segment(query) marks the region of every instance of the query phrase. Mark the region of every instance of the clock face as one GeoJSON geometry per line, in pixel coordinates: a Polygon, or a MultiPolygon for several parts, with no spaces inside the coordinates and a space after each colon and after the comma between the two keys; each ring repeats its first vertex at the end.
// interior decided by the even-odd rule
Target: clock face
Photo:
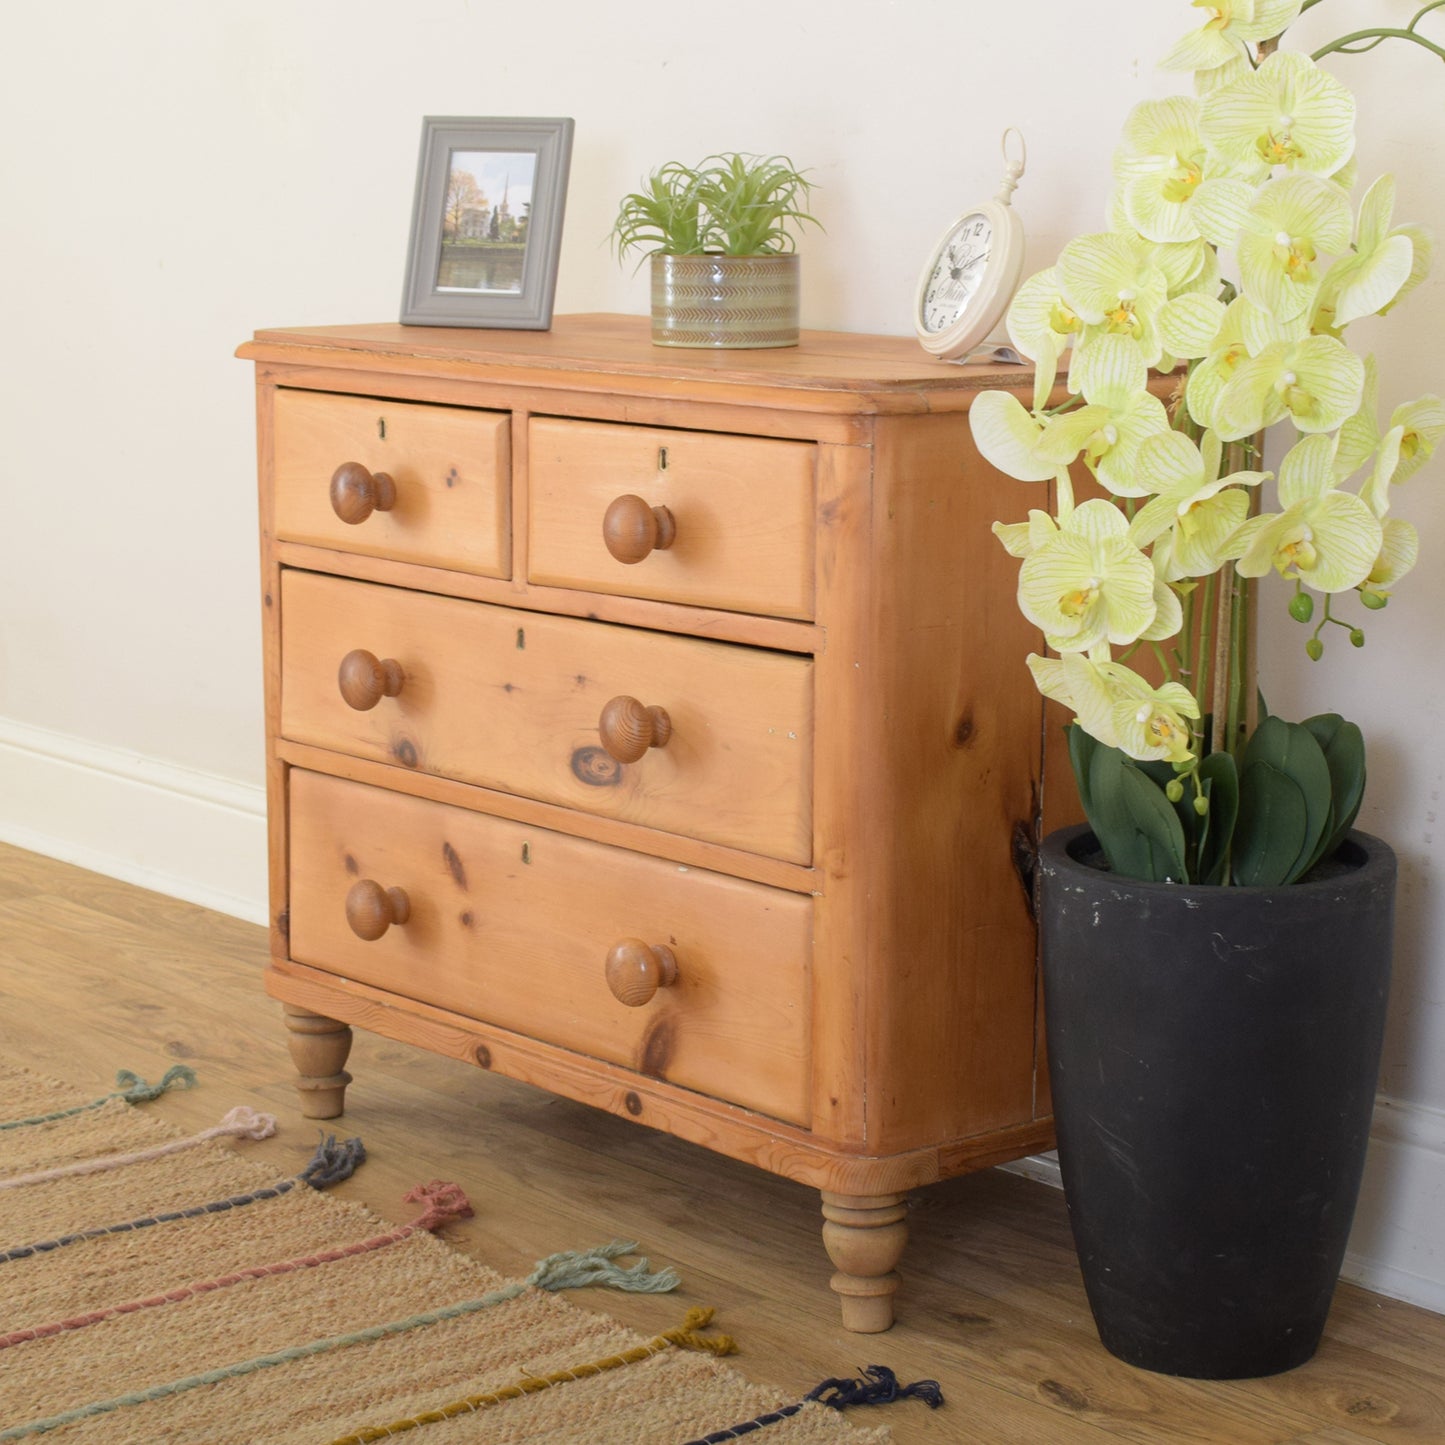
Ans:
{"type": "Polygon", "coordinates": [[[939,332],[954,324],[964,312],[983,281],[992,250],[993,228],[988,218],[980,212],[973,212],[961,219],[946,239],[930,276],[925,283],[920,308],[921,328],[930,333],[939,332]]]}

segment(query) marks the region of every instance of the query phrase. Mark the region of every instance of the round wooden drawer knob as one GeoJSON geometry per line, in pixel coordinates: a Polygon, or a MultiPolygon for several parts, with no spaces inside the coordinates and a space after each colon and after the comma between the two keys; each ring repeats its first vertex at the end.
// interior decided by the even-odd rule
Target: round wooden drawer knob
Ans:
{"type": "Polygon", "coordinates": [[[349,525],[361,524],[376,511],[390,511],[394,505],[396,497],[395,485],[391,476],[385,473],[372,473],[360,463],[345,462],[335,470],[330,483],[330,499],[333,510],[340,520],[349,525]]]}
{"type": "Polygon", "coordinates": [[[392,925],[404,925],[411,914],[408,894],[400,887],[385,888],[374,880],[362,879],[353,885],[347,895],[345,908],[348,925],[357,936],[366,941],[379,940],[392,925]]]}
{"type": "Polygon", "coordinates": [[[678,977],[678,964],[672,949],[664,945],[650,945],[636,938],[627,938],[613,945],[606,958],[605,973],[608,988],[618,1001],[627,1007],[641,1007],[650,1002],[659,989],[673,985],[678,977]]]}
{"type": "Polygon", "coordinates": [[[374,708],[383,697],[396,697],[401,691],[406,677],[399,663],[392,659],[381,659],[361,648],[350,652],[343,658],[338,671],[338,686],[344,700],[353,710],[364,711],[374,708]]]}
{"type": "Polygon", "coordinates": [[[671,735],[672,727],[670,716],[663,707],[645,705],[634,698],[626,695],[612,698],[602,710],[599,721],[600,740],[605,751],[620,764],[639,761],[651,747],[665,747],[671,735]]]}
{"type": "Polygon", "coordinates": [[[666,506],[652,507],[643,497],[627,494],[614,499],[605,512],[602,527],[604,544],[614,559],[625,564],[633,564],[643,561],[653,550],[666,550],[672,546],[676,535],[675,518],[666,506]]]}

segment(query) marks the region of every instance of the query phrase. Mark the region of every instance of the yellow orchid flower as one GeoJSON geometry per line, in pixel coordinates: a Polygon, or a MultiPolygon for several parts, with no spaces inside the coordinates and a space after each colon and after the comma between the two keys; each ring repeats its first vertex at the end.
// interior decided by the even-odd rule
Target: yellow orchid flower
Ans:
{"type": "Polygon", "coordinates": [[[1349,161],[1354,149],[1355,102],[1348,88],[1302,52],[1279,50],[1267,57],[1256,70],[1214,90],[1202,100],[1199,115],[1200,134],[1210,152],[1233,166],[1259,166],[1265,172],[1279,166],[1329,177],[1349,161]]]}
{"type": "Polygon", "coordinates": [[[1185,687],[1169,682],[1156,689],[1122,663],[1095,661],[1076,652],[1065,652],[1058,660],[1031,654],[1027,661],[1040,693],[1072,710],[1078,724],[1104,745],[1118,747],[1139,761],[1184,761],[1190,756],[1191,732],[1186,718],[1199,718],[1198,705],[1185,687]]]}
{"type": "Polygon", "coordinates": [[[1057,267],[1062,295],[1092,334],[1100,332],[1130,337],[1139,347],[1146,366],[1155,366],[1163,353],[1157,327],[1157,314],[1168,298],[1168,281],[1156,263],[1148,244],[1138,244],[1118,233],[1098,233],[1078,238],[1062,251],[1057,267]]]}
{"type": "Polygon", "coordinates": [[[974,441],[984,459],[1001,472],[1022,481],[1045,481],[1055,478],[1058,465],[1040,459],[1038,446],[1042,433],[1042,425],[1010,392],[988,391],[979,394],[972,404],[970,420],[974,441]]]}
{"type": "Polygon", "coordinates": [[[1353,218],[1346,193],[1336,184],[1305,173],[1280,177],[1263,185],[1245,215],[1236,250],[1244,293],[1284,322],[1310,312],[1324,276],[1319,254],[1340,254],[1350,243],[1353,218]]]}
{"type": "Polygon", "coordinates": [[[1116,496],[1141,496],[1147,493],[1135,480],[1134,457],[1145,438],[1170,429],[1165,404],[1147,390],[1148,370],[1137,345],[1129,337],[1105,333],[1094,336],[1077,350],[1070,381],[1086,401],[1085,407],[1053,417],[1045,425],[1036,447],[1037,457],[1057,467],[1067,466],[1080,456],[1103,485],[1116,496]]]}
{"type": "Polygon", "coordinates": [[[1161,243],[1193,241],[1201,234],[1189,215],[1195,193],[1205,179],[1207,157],[1198,128],[1199,102],[1184,96],[1140,102],[1129,116],[1114,162],[1123,212],[1130,225],[1148,240],[1161,243]]]}
{"type": "Polygon", "coordinates": [[[1030,555],[1058,533],[1058,527],[1050,513],[1037,509],[1030,509],[1028,522],[1010,524],[995,522],[991,528],[1010,555],[1021,559],[1030,555]]]}
{"type": "Polygon", "coordinates": [[[1206,17],[1202,27],[1186,36],[1171,49],[1160,63],[1162,68],[1208,72],[1227,66],[1233,69],[1250,63],[1246,42],[1262,40],[1279,34],[1299,16],[1302,0],[1191,0],[1195,6],[1204,10],[1206,17]]]}
{"type": "Polygon", "coordinates": [[[1415,270],[1415,236],[1422,234],[1417,227],[1390,228],[1395,189],[1393,177],[1383,176],[1372,185],[1361,203],[1354,250],[1335,262],[1325,276],[1312,324],[1316,330],[1337,335],[1351,322],[1365,316],[1383,313],[1423,277],[1424,271],[1415,270]]]}
{"type": "Polygon", "coordinates": [[[1297,429],[1309,433],[1332,431],[1342,425],[1357,410],[1364,385],[1364,363],[1341,342],[1329,336],[1311,336],[1297,343],[1273,342],[1256,355],[1240,362],[1221,391],[1213,411],[1213,425],[1224,441],[1240,440],[1290,415],[1297,429]]]}
{"type": "Polygon", "coordinates": [[[1379,597],[1385,597],[1414,566],[1418,559],[1419,539],[1417,529],[1407,521],[1392,518],[1383,521],[1383,538],[1380,552],[1367,577],[1364,588],[1379,597]]]}
{"type": "Polygon", "coordinates": [[[1060,291],[1057,268],[1051,267],[1028,278],[1015,294],[1006,317],[1007,332],[1017,350],[1035,363],[1034,407],[1038,411],[1046,406],[1055,381],[1059,358],[1076,337],[1083,334],[1084,322],[1072,309],[1060,291]]]}
{"type": "Polygon", "coordinates": [[[1023,560],[1017,598],[1026,617],[1042,630],[1048,645],[1058,651],[1085,651],[1105,642],[1122,646],[1137,640],[1156,619],[1153,563],[1127,537],[1127,521],[1112,503],[1095,498],[1079,505],[1061,525],[1058,533],[1023,560]]]}
{"type": "Polygon", "coordinates": [[[1371,476],[1361,489],[1360,495],[1377,517],[1384,518],[1390,507],[1390,488],[1411,478],[1427,462],[1445,431],[1445,403],[1433,396],[1427,396],[1396,408],[1391,418],[1391,425],[1380,439],[1371,476]]]}
{"type": "Polygon", "coordinates": [[[1257,486],[1273,474],[1264,472],[1242,471],[1220,475],[1222,447],[1218,435],[1209,431],[1198,448],[1182,433],[1171,432],[1150,439],[1139,449],[1138,464],[1141,477],[1157,495],[1137,513],[1130,525],[1129,536],[1139,548],[1151,547],[1156,570],[1166,583],[1215,573],[1230,556],[1230,543],[1248,515],[1249,499],[1244,488],[1257,486]]]}
{"type": "Polygon", "coordinates": [[[1294,446],[1280,464],[1279,498],[1286,511],[1252,518],[1241,527],[1230,548],[1239,555],[1235,566],[1242,577],[1262,577],[1272,568],[1283,576],[1299,579],[1318,592],[1333,593],[1353,589],[1366,580],[1380,553],[1385,536],[1380,522],[1361,498],[1333,488],[1336,438],[1325,435],[1308,436],[1294,446]]]}

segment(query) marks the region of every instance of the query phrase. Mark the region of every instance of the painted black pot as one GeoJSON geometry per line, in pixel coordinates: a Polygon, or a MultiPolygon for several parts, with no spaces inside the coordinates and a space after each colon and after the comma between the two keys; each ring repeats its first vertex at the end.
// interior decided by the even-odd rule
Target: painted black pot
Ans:
{"type": "Polygon", "coordinates": [[[1382,1043],[1391,955],[1396,860],[1388,845],[1353,832],[1320,877],[1282,888],[1220,888],[1138,882],[1107,873],[1091,832],[1073,827],[1045,839],[1040,858],[1040,919],[1049,1062],[1063,1183],[1091,1309],[1104,1346],[1130,1364],[1171,1375],[1218,1379],[1266,1376],[1303,1364],[1318,1346],[1345,1249],[1362,1173],[1382,1043]]]}

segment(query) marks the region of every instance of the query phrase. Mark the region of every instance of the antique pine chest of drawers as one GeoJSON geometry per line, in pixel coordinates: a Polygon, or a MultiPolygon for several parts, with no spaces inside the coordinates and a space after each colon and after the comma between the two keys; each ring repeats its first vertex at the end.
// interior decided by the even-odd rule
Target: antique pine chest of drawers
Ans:
{"type": "Polygon", "coordinates": [[[1014,568],[989,526],[1030,506],[1029,489],[989,471],[970,444],[966,409],[981,386],[1026,384],[1017,370],[940,365],[903,339],[806,332],[798,349],[724,353],[654,349],[644,318],[572,316],[543,333],[370,326],[262,331],[239,353],[257,363],[272,897],[269,991],[283,1003],[306,1114],[326,1119],[342,1112],[351,1024],[454,1056],[723,1152],[823,1191],[824,1235],[848,1327],[872,1332],[890,1324],[911,1188],[1048,1147],[1052,1131],[1040,1054],[1033,924],[1015,860],[1038,824],[1043,711],[1022,659],[1037,642],[1013,605],[1014,568]]]}

